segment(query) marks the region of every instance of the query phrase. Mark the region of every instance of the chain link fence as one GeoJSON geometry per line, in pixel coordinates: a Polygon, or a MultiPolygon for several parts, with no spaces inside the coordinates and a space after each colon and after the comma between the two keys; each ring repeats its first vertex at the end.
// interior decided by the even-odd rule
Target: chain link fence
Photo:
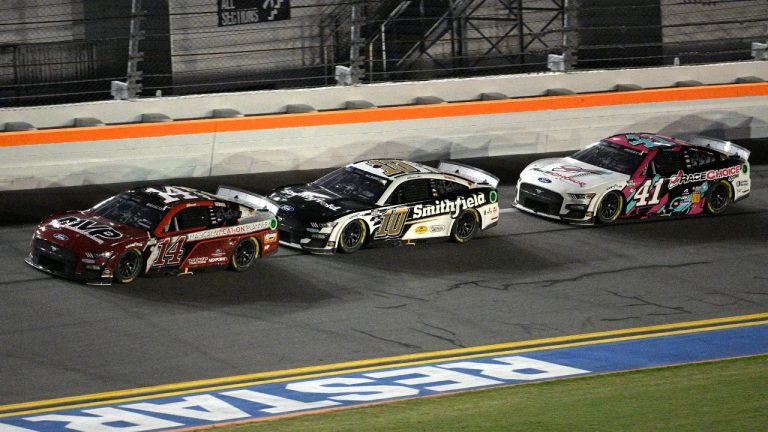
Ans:
{"type": "Polygon", "coordinates": [[[400,81],[547,71],[549,54],[564,55],[568,70],[636,67],[752,60],[752,43],[768,43],[768,0],[697,1],[693,0],[227,0],[3,0],[0,13],[0,107],[49,104],[112,99],[113,81],[127,83],[138,97],[143,97],[337,85],[341,83],[400,81]]]}

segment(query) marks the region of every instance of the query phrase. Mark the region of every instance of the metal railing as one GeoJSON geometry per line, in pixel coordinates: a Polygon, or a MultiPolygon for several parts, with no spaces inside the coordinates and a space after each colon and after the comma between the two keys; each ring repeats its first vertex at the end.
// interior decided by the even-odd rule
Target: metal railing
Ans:
{"type": "Polygon", "coordinates": [[[91,0],[87,11],[59,2],[50,3],[34,0],[0,6],[0,107],[111,99],[110,81],[129,81],[128,63],[134,60],[133,78],[140,77],[137,97],[337,85],[337,66],[346,67],[358,83],[548,71],[547,57],[551,54],[566,55],[567,69],[599,69],[752,60],[751,44],[768,42],[768,11],[764,0],[733,0],[725,2],[706,2],[682,0],[633,0],[620,3],[596,0],[356,0],[231,1],[139,2],[143,9],[131,12],[132,1],[91,0]],[[250,9],[233,9],[242,4],[251,4],[250,9]]]}

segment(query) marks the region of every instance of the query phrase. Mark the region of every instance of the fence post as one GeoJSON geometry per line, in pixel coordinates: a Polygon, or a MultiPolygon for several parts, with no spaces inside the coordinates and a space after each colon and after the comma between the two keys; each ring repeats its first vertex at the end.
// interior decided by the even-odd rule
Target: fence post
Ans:
{"type": "Polygon", "coordinates": [[[350,72],[351,84],[359,84],[364,74],[364,70],[360,67],[364,64],[364,59],[361,54],[361,50],[364,49],[365,42],[361,37],[361,28],[365,21],[362,11],[362,4],[359,2],[354,2],[351,7],[350,49],[350,72]]]}
{"type": "Polygon", "coordinates": [[[563,0],[563,66],[565,71],[572,69],[575,65],[576,61],[576,55],[574,54],[576,50],[576,38],[574,34],[573,27],[576,22],[575,12],[576,8],[573,4],[575,0],[563,0]]]}
{"type": "Polygon", "coordinates": [[[132,0],[132,9],[131,18],[127,72],[127,95],[128,99],[134,99],[138,97],[142,89],[141,81],[143,76],[143,72],[139,70],[138,63],[143,60],[143,54],[139,49],[139,41],[144,38],[144,33],[141,29],[141,22],[144,18],[144,12],[141,7],[141,0],[132,0]]]}

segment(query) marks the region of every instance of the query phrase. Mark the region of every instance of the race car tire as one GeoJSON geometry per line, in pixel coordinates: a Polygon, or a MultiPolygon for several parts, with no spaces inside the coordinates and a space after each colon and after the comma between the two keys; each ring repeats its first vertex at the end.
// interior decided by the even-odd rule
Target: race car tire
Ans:
{"type": "Polygon", "coordinates": [[[603,196],[595,212],[595,218],[598,223],[603,224],[609,224],[615,221],[620,216],[623,206],[623,196],[615,191],[610,191],[603,196]]]}
{"type": "Polygon", "coordinates": [[[243,271],[248,270],[259,257],[260,247],[258,240],[253,237],[248,237],[240,240],[233,250],[230,259],[230,268],[235,271],[243,271]]]}
{"type": "Polygon", "coordinates": [[[457,217],[451,230],[451,239],[456,242],[461,243],[465,243],[472,239],[478,230],[479,226],[479,216],[478,211],[472,208],[469,208],[462,211],[457,217]]]}
{"type": "Polygon", "coordinates": [[[732,198],[731,187],[729,183],[723,180],[718,180],[709,190],[706,200],[705,207],[708,213],[713,214],[718,214],[723,212],[730,205],[732,198]]]}
{"type": "Polygon", "coordinates": [[[122,284],[128,284],[138,277],[141,273],[143,265],[142,253],[137,249],[129,249],[119,256],[115,266],[113,278],[115,282],[122,284]]]}
{"type": "Polygon", "coordinates": [[[356,219],[351,221],[343,228],[339,237],[338,247],[341,252],[348,253],[353,253],[360,249],[364,244],[367,234],[367,227],[364,221],[360,219],[356,219]]]}

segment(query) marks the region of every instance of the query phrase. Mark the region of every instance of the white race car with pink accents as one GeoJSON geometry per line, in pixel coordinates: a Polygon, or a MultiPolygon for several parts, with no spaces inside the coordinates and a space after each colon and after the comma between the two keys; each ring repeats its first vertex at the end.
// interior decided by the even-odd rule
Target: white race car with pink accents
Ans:
{"type": "Polygon", "coordinates": [[[515,206],[524,211],[551,218],[578,223],[611,223],[620,218],[645,218],[659,216],[693,215],[706,212],[713,214],[721,213],[732,203],[746,198],[750,192],[750,180],[749,151],[730,142],[697,136],[689,141],[645,133],[628,133],[609,137],[593,144],[569,157],[544,159],[534,162],[524,169],[517,183],[515,206]]]}

